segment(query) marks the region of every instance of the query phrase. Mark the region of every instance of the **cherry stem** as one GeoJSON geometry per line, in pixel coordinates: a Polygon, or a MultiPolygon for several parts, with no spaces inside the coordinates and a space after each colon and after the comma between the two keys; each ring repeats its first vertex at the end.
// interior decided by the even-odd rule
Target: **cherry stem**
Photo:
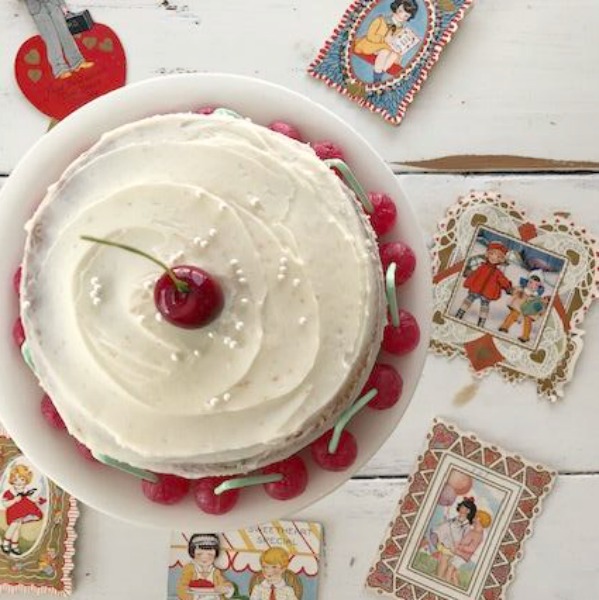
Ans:
{"type": "Polygon", "coordinates": [[[385,277],[386,285],[386,295],[391,317],[391,320],[393,327],[399,327],[400,322],[396,291],[395,276],[397,266],[395,262],[392,262],[387,269],[385,277]]]}
{"type": "Polygon", "coordinates": [[[106,245],[121,249],[143,257],[153,262],[165,270],[173,282],[178,292],[185,293],[189,292],[189,285],[177,277],[171,268],[163,262],[156,258],[138,249],[128,245],[104,239],[86,235],[81,235],[80,239],[90,242],[106,245]]]}
{"type": "Polygon", "coordinates": [[[328,454],[335,454],[337,450],[342,432],[348,424],[351,419],[375,397],[378,393],[378,389],[374,388],[368,392],[357,400],[347,409],[343,412],[333,429],[333,434],[329,442],[328,449],[328,454]]]}
{"type": "Polygon", "coordinates": [[[159,479],[157,475],[149,471],[133,467],[125,463],[116,460],[105,455],[100,454],[96,456],[99,461],[106,465],[117,469],[141,479],[154,483],[158,483],[159,479]]]}
{"type": "Polygon", "coordinates": [[[339,159],[327,159],[324,161],[327,166],[337,168],[341,173],[345,181],[354,192],[362,204],[367,213],[371,214],[374,212],[374,208],[369,198],[364,189],[347,164],[343,161],[339,159]]]}
{"type": "Polygon", "coordinates": [[[285,477],[279,473],[274,473],[272,474],[260,475],[236,478],[227,480],[218,485],[214,490],[214,495],[219,495],[227,491],[253,486],[270,483],[275,483],[280,481],[285,477]]]}

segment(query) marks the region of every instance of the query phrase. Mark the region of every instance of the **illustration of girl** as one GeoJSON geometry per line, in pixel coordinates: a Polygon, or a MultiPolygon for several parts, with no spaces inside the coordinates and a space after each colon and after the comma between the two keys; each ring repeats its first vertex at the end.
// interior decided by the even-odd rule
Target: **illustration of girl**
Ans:
{"type": "Polygon", "coordinates": [[[436,557],[438,561],[436,576],[442,579],[449,580],[448,575],[450,564],[457,548],[464,536],[468,533],[477,513],[477,508],[474,498],[470,497],[466,497],[456,506],[457,516],[446,519],[431,532],[430,537],[432,543],[436,550],[436,557]]]}
{"type": "Polygon", "coordinates": [[[220,544],[218,536],[214,534],[193,534],[188,543],[188,552],[192,561],[184,566],[177,587],[177,600],[224,600],[232,597],[234,592],[234,585],[227,580],[219,569],[215,567],[214,563],[220,552],[220,544]]]}
{"type": "Polygon", "coordinates": [[[366,35],[357,39],[354,45],[354,52],[360,55],[375,56],[373,78],[373,83],[381,83],[383,75],[389,71],[394,64],[400,65],[402,53],[400,49],[399,42],[402,33],[407,31],[405,27],[406,23],[415,17],[418,11],[418,5],[415,0],[393,0],[390,6],[391,14],[387,17],[382,15],[374,19],[368,28],[366,35]]]}
{"type": "Polygon", "coordinates": [[[272,547],[262,553],[260,560],[262,572],[251,579],[249,588],[250,594],[250,600],[301,600],[303,589],[300,581],[296,574],[287,569],[290,561],[290,556],[284,548],[278,547],[272,547]]]}
{"type": "Polygon", "coordinates": [[[504,291],[508,294],[512,294],[512,282],[502,273],[501,266],[507,263],[508,248],[500,242],[494,241],[488,245],[484,256],[474,256],[468,259],[463,275],[466,279],[462,285],[469,291],[455,315],[459,320],[463,319],[474,302],[479,301],[480,305],[477,325],[481,328],[485,326],[490,310],[490,303],[498,300],[504,291]]]}
{"type": "Polygon", "coordinates": [[[522,332],[518,339],[523,343],[529,342],[532,329],[533,321],[544,314],[546,308],[548,303],[547,299],[543,298],[544,289],[542,272],[538,271],[532,271],[528,278],[521,278],[519,286],[513,292],[513,297],[508,307],[509,313],[501,325],[498,329],[502,332],[507,333],[512,326],[517,322],[522,321],[522,332]]]}
{"type": "Polygon", "coordinates": [[[43,498],[39,498],[35,501],[31,499],[37,492],[37,488],[28,488],[33,479],[33,473],[29,467],[23,464],[16,464],[11,469],[9,475],[9,483],[12,489],[7,489],[2,496],[2,503],[6,510],[6,521],[8,526],[3,539],[1,549],[6,554],[22,555],[19,545],[22,523],[38,521],[43,518],[43,514],[39,507],[47,501],[43,498]]]}
{"type": "Polygon", "coordinates": [[[55,78],[64,79],[70,77],[75,70],[93,68],[94,63],[85,60],[68,28],[66,17],[68,10],[65,0],[25,0],[28,9],[46,46],[48,58],[55,78]]]}
{"type": "Polygon", "coordinates": [[[456,546],[449,564],[446,575],[446,579],[454,585],[459,586],[458,572],[460,568],[468,564],[476,551],[482,543],[484,538],[484,530],[488,528],[492,522],[492,517],[487,511],[477,510],[474,520],[470,529],[456,546]]]}

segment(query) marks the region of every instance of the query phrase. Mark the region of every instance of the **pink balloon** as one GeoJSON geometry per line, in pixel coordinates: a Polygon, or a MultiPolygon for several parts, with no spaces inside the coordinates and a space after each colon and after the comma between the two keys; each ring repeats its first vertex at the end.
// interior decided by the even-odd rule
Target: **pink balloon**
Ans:
{"type": "Polygon", "coordinates": [[[457,496],[455,490],[448,484],[446,484],[443,489],[439,497],[438,504],[442,506],[451,506],[455,501],[457,496]]]}
{"type": "Polygon", "coordinates": [[[457,495],[464,495],[471,489],[472,485],[472,479],[470,476],[456,470],[452,470],[447,481],[447,485],[451,486],[454,490],[457,495]]]}

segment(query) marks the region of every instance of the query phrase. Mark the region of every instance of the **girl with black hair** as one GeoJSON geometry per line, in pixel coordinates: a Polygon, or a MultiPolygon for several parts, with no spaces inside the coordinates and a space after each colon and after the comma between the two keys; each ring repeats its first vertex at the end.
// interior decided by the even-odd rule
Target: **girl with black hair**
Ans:
{"type": "Polygon", "coordinates": [[[407,22],[414,18],[419,8],[416,0],[393,0],[390,6],[391,14],[387,16],[380,16],[374,19],[370,25],[365,36],[357,39],[354,46],[355,53],[367,56],[375,56],[373,79],[373,83],[381,82],[384,74],[395,64],[401,64],[401,55],[395,44],[398,36],[404,28],[407,22]]]}
{"type": "Polygon", "coordinates": [[[218,536],[214,534],[193,534],[189,540],[188,545],[188,553],[192,561],[184,566],[177,587],[177,600],[194,600],[200,591],[202,600],[224,600],[230,598],[234,592],[234,585],[227,580],[219,569],[213,565],[220,552],[220,542],[218,536]]]}
{"type": "Polygon", "coordinates": [[[470,497],[465,497],[458,504],[456,508],[457,516],[446,519],[431,532],[431,536],[435,541],[437,558],[438,562],[436,574],[440,579],[448,580],[448,571],[457,546],[465,535],[469,532],[477,512],[477,507],[474,498],[470,497]]]}

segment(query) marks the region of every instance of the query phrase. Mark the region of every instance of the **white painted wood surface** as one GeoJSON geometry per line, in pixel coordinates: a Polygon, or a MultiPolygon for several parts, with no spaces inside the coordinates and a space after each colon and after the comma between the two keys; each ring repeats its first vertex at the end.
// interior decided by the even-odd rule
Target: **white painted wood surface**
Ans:
{"type": "MultiPolygon", "coordinates": [[[[599,495],[599,478],[584,476],[559,477],[554,491],[547,501],[544,513],[535,526],[535,533],[526,546],[524,560],[520,563],[508,597],[512,600],[596,600],[599,587],[596,558],[599,553],[599,538],[593,517],[599,495]]],[[[74,600],[166,600],[169,533],[161,530],[139,528],[116,521],[85,508],[78,528],[81,533],[77,546],[74,600]]],[[[325,525],[326,554],[319,597],[323,600],[364,600],[377,597],[363,591],[363,584],[390,517],[405,485],[401,480],[354,480],[298,517],[319,520],[325,525]]],[[[24,600],[33,600],[40,597],[32,595],[19,595],[24,600]]]]}
{"type": "MultiPolygon", "coordinates": [[[[334,110],[364,134],[390,162],[406,162],[452,155],[515,155],[577,161],[599,161],[599,146],[596,142],[595,127],[599,94],[599,80],[594,73],[599,62],[599,45],[595,40],[599,24],[599,8],[595,0],[478,0],[409,111],[408,117],[398,130],[307,76],[306,68],[340,18],[350,0],[169,0],[175,11],[160,6],[162,0],[72,0],[72,8],[90,7],[96,20],[105,23],[119,33],[129,57],[129,83],[164,73],[208,70],[240,73],[268,79],[302,92],[334,110]]],[[[8,173],[31,144],[46,131],[48,120],[24,101],[13,78],[12,62],[18,48],[36,30],[21,0],[3,0],[0,15],[1,51],[0,88],[0,173],[8,173]],[[7,132],[16,126],[19,131],[9,136],[7,132]]]]}
{"type": "MultiPolygon", "coordinates": [[[[479,0],[398,130],[393,128],[306,76],[305,68],[340,17],[349,0],[170,0],[170,11],[157,0],[92,0],[71,3],[72,8],[90,7],[96,20],[115,28],[129,53],[129,82],[171,72],[217,70],[258,76],[306,93],[352,123],[390,162],[403,163],[455,155],[512,155],[599,163],[599,145],[595,142],[599,100],[599,80],[595,75],[599,52],[595,39],[599,24],[599,4],[593,0],[479,0]]],[[[564,401],[554,404],[537,401],[532,383],[512,387],[493,374],[481,381],[472,400],[460,406],[455,397],[474,380],[463,361],[450,362],[429,356],[420,386],[405,417],[391,439],[354,481],[301,515],[324,522],[328,542],[321,599],[361,599],[363,580],[434,415],[440,415],[524,455],[559,469],[562,474],[527,547],[509,596],[513,600],[595,600],[599,594],[599,532],[592,514],[599,500],[599,436],[596,431],[599,372],[594,363],[599,352],[599,311],[595,306],[586,322],[586,347],[564,401]]],[[[75,600],[165,599],[169,533],[130,526],[84,508],[79,528],[75,600]]],[[[405,195],[419,215],[424,235],[430,238],[437,221],[457,196],[473,189],[497,189],[519,201],[534,220],[558,210],[572,213],[572,217],[599,234],[599,175],[513,176],[460,176],[407,174],[400,176],[405,195]]],[[[31,144],[45,132],[49,121],[24,101],[12,77],[12,61],[20,44],[36,31],[20,0],[2,0],[0,31],[0,174],[8,174],[31,144]]]]}

